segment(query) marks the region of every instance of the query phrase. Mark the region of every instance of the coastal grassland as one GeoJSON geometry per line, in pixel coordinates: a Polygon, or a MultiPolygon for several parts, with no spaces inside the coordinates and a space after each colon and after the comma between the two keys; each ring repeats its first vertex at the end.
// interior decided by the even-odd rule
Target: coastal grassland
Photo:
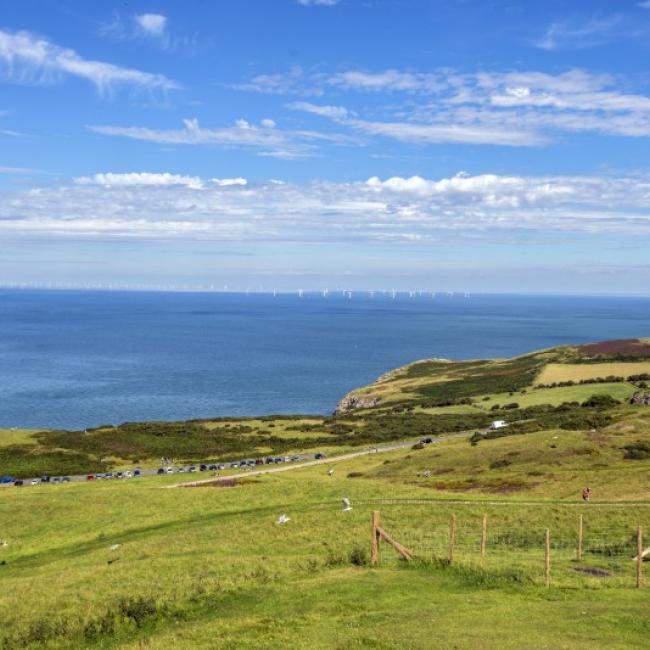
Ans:
{"type": "Polygon", "coordinates": [[[20,429],[14,428],[6,429],[0,428],[0,447],[19,444],[33,444],[34,440],[33,436],[39,430],[27,429],[20,429]]]}
{"type": "Polygon", "coordinates": [[[582,403],[594,394],[606,394],[620,401],[627,401],[639,389],[631,383],[615,383],[589,384],[549,388],[528,389],[523,393],[500,393],[484,396],[488,398],[477,402],[473,405],[477,408],[490,409],[496,404],[504,404],[515,402],[522,407],[534,406],[544,404],[559,405],[565,402],[577,402],[582,403]]]}
{"type": "Polygon", "coordinates": [[[536,380],[536,384],[548,384],[569,381],[580,381],[592,379],[605,378],[612,376],[617,377],[627,377],[633,375],[650,373],[650,361],[637,362],[633,361],[622,361],[618,362],[609,362],[582,364],[576,363],[572,364],[552,363],[545,365],[536,380]]]}
{"type": "MultiPolygon", "coordinates": [[[[527,391],[536,386],[568,382],[599,382],[614,377],[610,383],[627,383],[632,378],[650,374],[649,347],[641,340],[603,342],[592,346],[564,346],[536,352],[508,359],[492,359],[461,361],[433,359],[415,362],[385,374],[372,384],[354,390],[349,395],[368,403],[374,398],[380,401],[371,410],[390,408],[397,405],[406,405],[428,409],[454,407],[454,412],[469,412],[459,408],[471,404],[482,408],[481,401],[506,394],[527,391]]],[[[540,403],[532,399],[529,404],[540,403]]],[[[628,387],[625,397],[630,396],[628,387]]]]}
{"type": "MultiPolygon", "coordinates": [[[[2,648],[89,647],[267,648],[388,647],[465,648],[643,648],[648,638],[647,592],[632,589],[633,563],[592,555],[585,566],[605,566],[618,573],[604,580],[581,575],[568,566],[556,569],[557,585],[550,590],[543,588],[540,532],[549,525],[556,539],[572,539],[578,512],[584,513],[589,530],[617,531],[611,546],[629,555],[630,534],[638,522],[650,527],[650,460],[624,460],[624,445],[649,435],[649,414],[638,408],[625,419],[594,433],[579,431],[543,431],[482,441],[471,447],[466,436],[418,448],[373,454],[336,464],[332,478],[324,465],[242,480],[234,487],[159,489],[179,479],[165,476],[128,481],[0,489],[0,519],[7,546],[0,549],[2,648]],[[454,568],[433,561],[425,546],[432,531],[444,538],[452,511],[459,517],[459,531],[475,530],[484,511],[493,527],[509,531],[518,540],[530,540],[531,552],[508,565],[506,553],[480,571],[461,562],[454,568]],[[379,508],[388,531],[417,547],[421,560],[406,568],[385,546],[380,568],[364,567],[371,510],[379,508]],[[594,489],[594,503],[583,505],[578,492],[587,483],[594,489]],[[353,511],[340,512],[341,497],[352,499],[353,511]],[[284,527],[274,523],[283,512],[291,518],[284,527]]],[[[461,560],[466,548],[459,537],[461,560]]]]}

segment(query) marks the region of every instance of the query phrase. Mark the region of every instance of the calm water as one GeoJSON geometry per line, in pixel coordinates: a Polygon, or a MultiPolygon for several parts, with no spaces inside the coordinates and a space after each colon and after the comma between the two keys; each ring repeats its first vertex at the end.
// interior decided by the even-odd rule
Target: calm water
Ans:
{"type": "Polygon", "coordinates": [[[263,296],[259,295],[0,290],[0,426],[75,428],[128,420],[188,418],[279,413],[328,413],[349,389],[369,382],[388,369],[423,357],[465,358],[507,356],[562,343],[650,335],[650,299],[505,296],[384,298],[320,296],[263,296]]]}

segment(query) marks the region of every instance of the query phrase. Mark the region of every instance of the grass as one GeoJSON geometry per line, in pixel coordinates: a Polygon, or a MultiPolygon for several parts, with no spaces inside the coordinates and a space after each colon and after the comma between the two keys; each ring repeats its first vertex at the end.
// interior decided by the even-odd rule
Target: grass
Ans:
{"type": "Polygon", "coordinates": [[[542,587],[540,532],[550,525],[556,541],[573,539],[577,507],[585,512],[588,532],[597,538],[626,544],[635,523],[650,525],[650,461],[625,461],[622,446],[650,432],[650,412],[629,408],[629,417],[598,433],[547,431],[484,441],[472,448],[465,437],[412,450],[375,454],[336,464],[334,477],[328,477],[326,465],[243,481],[235,488],[158,489],[178,477],[155,477],[131,481],[0,489],[0,519],[8,546],[0,549],[1,607],[5,647],[141,647],[179,647],[268,648],[391,647],[524,648],[531,647],[602,648],[643,647],[649,630],[643,612],[648,600],[631,588],[633,566],[616,558],[589,557],[589,566],[613,567],[621,573],[609,583],[575,573],[568,560],[555,566],[557,586],[549,592],[542,587]],[[367,548],[370,511],[379,507],[385,527],[401,541],[413,545],[424,561],[407,568],[384,546],[381,568],[351,566],[349,556],[359,543],[367,548]],[[509,531],[508,546],[492,548],[490,562],[482,571],[473,567],[481,513],[488,512],[492,532],[509,531]],[[457,513],[459,566],[454,569],[426,561],[433,554],[445,556],[449,513],[457,513]],[[579,491],[586,482],[593,486],[595,502],[588,511],[579,500],[579,491]],[[340,512],[341,496],[352,499],[353,512],[340,512]],[[526,553],[513,554],[517,539],[526,541],[526,553]],[[291,518],[285,527],[274,523],[283,512],[291,518]],[[519,482],[525,486],[511,492],[501,488],[519,482]],[[504,615],[518,624],[500,627],[504,615]],[[506,467],[495,467],[495,460],[510,459],[506,467]]]}
{"type": "Polygon", "coordinates": [[[650,362],[607,362],[587,364],[564,364],[552,363],[545,365],[535,382],[541,384],[548,384],[558,382],[605,378],[611,376],[626,377],[637,374],[650,373],[650,362]]]}
{"type": "Polygon", "coordinates": [[[511,402],[515,402],[524,407],[546,404],[557,405],[567,402],[582,402],[595,394],[607,394],[620,401],[628,400],[639,389],[628,383],[605,383],[601,384],[591,384],[543,389],[527,390],[524,394],[518,393],[502,393],[485,396],[489,399],[478,401],[475,406],[484,409],[489,409],[495,404],[505,404],[511,402]]]}
{"type": "Polygon", "coordinates": [[[157,476],[120,482],[98,482],[0,489],[0,535],[8,544],[0,548],[0,649],[35,648],[362,648],[611,649],[648,647],[647,591],[634,590],[634,528],[639,524],[650,531],[650,408],[630,404],[560,407],[603,393],[625,402],[636,387],[621,383],[531,389],[535,376],[551,366],[620,374],[609,367],[625,365],[624,375],[642,372],[626,364],[599,363],[565,364],[581,358],[577,348],[560,348],[502,361],[449,362],[432,360],[393,371],[365,391],[381,390],[386,397],[379,407],[335,418],[307,416],[229,419],[163,423],[132,423],[85,432],[0,431],[0,473],[44,471],[45,466],[89,468],[107,457],[113,466],[156,463],[161,455],[205,460],[314,449],[334,453],[387,441],[483,428],[493,419],[508,419],[512,424],[500,438],[469,437],[465,432],[434,444],[359,457],[335,464],[333,477],[325,465],[237,480],[233,487],[159,489],[175,483],[179,476],[157,476]],[[407,566],[383,544],[381,566],[366,566],[371,511],[380,509],[383,527],[414,551],[417,561],[407,566]],[[543,587],[543,532],[551,529],[553,588],[543,587]],[[585,516],[585,552],[582,564],[575,561],[577,514],[585,516]],[[447,565],[450,514],[457,516],[456,563],[447,565]],[[489,519],[488,556],[482,562],[478,555],[482,515],[489,519]],[[583,504],[579,495],[586,484],[593,489],[593,503],[583,504]],[[520,408],[492,411],[494,404],[514,403],[520,408]],[[343,496],[352,500],[352,512],[340,511],[343,496]],[[288,525],[275,523],[281,513],[290,516],[288,525]],[[601,578],[576,569],[607,572],[601,578]]]}

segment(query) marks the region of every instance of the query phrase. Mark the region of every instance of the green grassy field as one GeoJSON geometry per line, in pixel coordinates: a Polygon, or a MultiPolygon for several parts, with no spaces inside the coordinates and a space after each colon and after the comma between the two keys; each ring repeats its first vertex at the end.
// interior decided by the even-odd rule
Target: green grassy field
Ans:
{"type": "Polygon", "coordinates": [[[158,477],[122,482],[0,489],[0,518],[8,545],[0,549],[2,632],[4,648],[57,647],[301,648],[354,647],[474,648],[480,640],[484,648],[642,648],[647,639],[647,592],[634,590],[629,537],[638,522],[650,527],[650,461],[624,460],[622,446],[649,431],[649,418],[644,412],[597,434],[549,431],[489,440],[472,447],[464,437],[419,449],[373,454],[335,465],[333,478],[321,466],[247,480],[232,488],[159,489],[178,477],[158,477]],[[623,545],[614,555],[586,557],[583,565],[613,572],[607,579],[576,574],[567,555],[557,548],[556,586],[544,589],[541,531],[550,525],[557,544],[571,546],[578,512],[584,513],[586,530],[594,544],[623,545]],[[379,568],[351,564],[350,555],[362,562],[369,545],[370,512],[379,508],[386,528],[415,551],[420,560],[408,567],[385,546],[379,568]],[[431,563],[432,557],[446,557],[448,521],[452,511],[459,518],[457,564],[431,563]],[[489,514],[492,538],[485,567],[479,567],[476,541],[483,512],[489,514]],[[578,496],[586,482],[594,488],[594,502],[584,506],[578,496]],[[515,617],[518,623],[505,629],[494,623],[499,616],[515,617]],[[339,502],[344,495],[352,499],[353,511],[341,512],[339,502]],[[283,512],[291,518],[284,527],[274,523],[283,512]],[[507,467],[494,467],[504,457],[513,460],[507,467]],[[501,540],[506,530],[509,536],[506,547],[501,540]]]}
{"type": "Polygon", "coordinates": [[[41,648],[441,648],[502,650],[647,648],[649,588],[635,589],[635,527],[642,526],[650,547],[650,408],[627,404],[631,395],[643,388],[639,380],[533,389],[536,378],[548,363],[567,362],[590,368],[613,359],[587,358],[576,348],[563,348],[503,361],[425,362],[396,370],[382,379],[397,400],[335,417],[296,416],[161,423],[133,423],[83,432],[0,431],[0,472],[82,468],[155,464],[161,454],[190,459],[257,455],[273,451],[319,449],[334,454],[392,441],[441,434],[440,442],[368,454],[329,465],[295,468],[285,472],[235,480],[234,485],[172,488],[179,476],[156,476],[129,480],[0,488],[0,603],[0,649],[41,648]],[[368,566],[372,511],[379,510],[384,528],[414,553],[414,561],[406,564],[384,543],[379,566],[368,566]],[[551,588],[544,585],[544,535],[548,527],[551,537],[551,588]],[[448,563],[450,519],[456,517],[455,561],[448,563]],[[584,523],[583,558],[576,560],[578,516],[584,523]],[[509,428],[484,435],[491,419],[508,419],[509,428]],[[487,517],[486,558],[479,556],[483,516],[487,517]],[[593,500],[585,505],[579,495],[587,484],[593,489],[593,500]],[[352,500],[351,512],[340,510],[343,496],[352,500]],[[287,524],[276,523],[282,513],[290,517],[287,524]]]}

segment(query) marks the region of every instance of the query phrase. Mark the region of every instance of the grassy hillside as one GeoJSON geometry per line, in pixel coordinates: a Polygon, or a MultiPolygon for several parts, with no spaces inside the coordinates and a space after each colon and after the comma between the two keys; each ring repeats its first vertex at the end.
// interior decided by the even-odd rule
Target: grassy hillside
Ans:
{"type": "Polygon", "coordinates": [[[220,418],[182,422],[127,423],[82,431],[50,431],[38,432],[0,431],[0,473],[21,477],[92,472],[156,465],[161,457],[174,458],[180,463],[231,459],[307,451],[336,451],[400,439],[444,433],[486,429],[493,419],[506,419],[511,425],[505,433],[524,433],[551,427],[577,431],[605,426],[626,417],[626,408],[613,409],[614,403],[589,403],[593,395],[607,395],[623,405],[650,382],[650,344],[646,339],[554,348],[510,359],[461,361],[425,360],[392,371],[370,385],[351,393],[362,400],[379,400],[373,408],[349,409],[332,416],[273,416],[258,418],[220,418]]]}
{"type": "Polygon", "coordinates": [[[161,455],[191,460],[255,455],[280,450],[326,449],[333,453],[394,440],[440,434],[440,442],[361,456],[331,465],[290,469],[286,473],[239,479],[221,486],[165,490],[178,476],[154,476],[133,481],[0,488],[0,580],[0,649],[37,648],[378,648],[522,650],[550,647],[575,650],[646,648],[649,632],[647,591],[635,589],[635,530],[641,524],[650,540],[650,407],[629,404],[630,395],[646,389],[638,365],[648,346],[642,341],[548,350],[504,361],[423,361],[395,371],[358,393],[383,397],[376,407],[329,417],[302,416],[127,424],[81,432],[0,431],[0,473],[59,473],[157,462],[161,455]],[[406,565],[384,544],[380,566],[368,566],[370,515],[378,508],[387,531],[413,551],[416,560],[406,565]],[[587,381],[539,382],[549,365],[591,371],[587,381]],[[552,587],[544,587],[544,534],[548,527],[552,541],[552,587]],[[577,515],[584,516],[584,557],[576,560],[577,515]],[[448,564],[450,515],[457,521],[454,563],[448,564]],[[489,521],[485,559],[478,555],[483,517],[489,521]],[[511,426],[495,432],[487,428],[492,419],[506,419],[511,426]],[[586,484],[593,489],[593,501],[585,505],[579,495],[586,484]],[[352,499],[353,511],[341,512],[342,497],[352,499]],[[281,513],[290,517],[286,525],[276,523],[281,513]]]}
{"type": "Polygon", "coordinates": [[[647,592],[634,589],[633,532],[639,522],[650,530],[650,460],[625,459],[625,447],[650,431],[650,414],[638,408],[631,418],[593,433],[551,430],[488,440],[472,446],[465,435],[423,448],[367,455],[336,465],[333,477],[321,466],[240,481],[235,487],[159,489],[177,477],[153,477],[138,481],[0,489],[0,519],[7,546],[0,549],[2,648],[82,647],[159,648],[393,648],[440,649],[645,648],[648,640],[647,592]],[[379,508],[385,528],[415,551],[417,560],[408,566],[384,546],[380,567],[367,566],[370,512],[379,508]],[[555,539],[552,589],[544,588],[542,538],[545,527],[551,527],[555,539]],[[585,515],[586,556],[579,566],[571,556],[577,513],[585,515]],[[476,541],[483,512],[490,516],[488,559],[480,566],[476,541]],[[446,565],[449,514],[458,515],[458,535],[455,565],[446,565]],[[594,489],[593,503],[584,505],[578,496],[585,483],[594,489]],[[575,570],[580,567],[605,571],[607,577],[595,577],[575,570]],[[341,512],[340,498],[350,497],[354,510],[341,512]],[[283,512],[291,519],[283,527],[275,522],[283,512]]]}

